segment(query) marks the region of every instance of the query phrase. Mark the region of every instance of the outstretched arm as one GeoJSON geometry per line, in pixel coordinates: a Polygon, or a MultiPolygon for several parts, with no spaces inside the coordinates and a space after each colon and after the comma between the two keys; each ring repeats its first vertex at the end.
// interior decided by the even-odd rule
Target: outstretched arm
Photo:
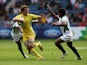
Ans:
{"type": "Polygon", "coordinates": [[[14,23],[15,21],[20,22],[22,22],[23,24],[24,20],[23,18],[18,18],[14,17],[13,19],[14,23]]]}
{"type": "Polygon", "coordinates": [[[49,10],[53,16],[54,18],[59,19],[59,16],[55,14],[49,5],[48,3],[47,6],[49,10]]]}
{"type": "Polygon", "coordinates": [[[66,22],[61,23],[57,22],[53,22],[52,25],[57,26],[65,26],[66,24],[66,22]]]}

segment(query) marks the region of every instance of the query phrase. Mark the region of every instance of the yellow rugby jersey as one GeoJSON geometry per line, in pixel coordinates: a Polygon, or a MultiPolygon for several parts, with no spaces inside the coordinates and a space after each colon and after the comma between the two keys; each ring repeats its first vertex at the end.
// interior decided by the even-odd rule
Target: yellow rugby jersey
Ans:
{"type": "Polygon", "coordinates": [[[23,37],[25,35],[29,36],[27,35],[31,36],[35,35],[34,31],[32,27],[32,23],[31,23],[33,19],[37,19],[38,17],[38,16],[33,14],[29,14],[26,16],[22,15],[24,14],[20,14],[16,16],[16,18],[20,18],[24,19],[24,21],[22,25],[23,33],[23,37]]]}

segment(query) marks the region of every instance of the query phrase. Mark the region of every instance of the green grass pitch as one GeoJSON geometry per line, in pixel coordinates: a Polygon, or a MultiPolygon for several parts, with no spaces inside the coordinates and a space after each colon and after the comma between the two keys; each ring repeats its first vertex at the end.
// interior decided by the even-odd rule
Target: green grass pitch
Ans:
{"type": "Polygon", "coordinates": [[[75,55],[70,49],[71,48],[68,48],[66,44],[62,44],[65,49],[66,50],[67,50],[69,54],[62,60],[60,60],[61,54],[62,54],[60,50],[58,49],[57,48],[54,43],[56,41],[53,39],[37,39],[36,42],[40,41],[43,45],[44,47],[44,51],[40,51],[40,50],[37,46],[35,49],[43,56],[44,56],[45,59],[43,60],[37,60],[37,57],[35,56],[29,55],[23,43],[23,46],[22,44],[25,53],[27,53],[25,54],[29,56],[29,57],[28,59],[24,59],[20,53],[17,48],[17,45],[11,40],[0,40],[0,65],[87,65],[87,41],[80,41],[82,40],[78,41],[74,41],[73,45],[75,46],[80,54],[83,58],[82,60],[75,60],[76,56],[75,55]]]}

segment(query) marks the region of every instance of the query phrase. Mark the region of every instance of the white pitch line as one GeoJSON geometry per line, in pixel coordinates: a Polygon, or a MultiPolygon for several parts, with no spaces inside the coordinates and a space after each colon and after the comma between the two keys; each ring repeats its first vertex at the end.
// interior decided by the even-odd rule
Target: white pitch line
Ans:
{"type": "Polygon", "coordinates": [[[78,47],[75,49],[83,49],[87,50],[87,47],[78,47]]]}

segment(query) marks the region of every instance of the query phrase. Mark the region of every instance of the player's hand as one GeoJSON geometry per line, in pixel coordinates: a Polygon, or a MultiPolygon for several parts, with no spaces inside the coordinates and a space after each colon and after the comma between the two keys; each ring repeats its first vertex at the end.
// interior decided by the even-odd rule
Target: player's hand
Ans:
{"type": "Polygon", "coordinates": [[[56,22],[53,22],[51,25],[55,26],[56,24],[56,22]]]}
{"type": "Polygon", "coordinates": [[[47,6],[50,11],[51,9],[51,8],[49,4],[45,5],[47,6]]]}
{"type": "Polygon", "coordinates": [[[40,15],[38,15],[38,18],[41,19],[43,17],[40,15]]]}
{"type": "Polygon", "coordinates": [[[49,4],[45,5],[48,7],[49,7],[49,4]]]}

